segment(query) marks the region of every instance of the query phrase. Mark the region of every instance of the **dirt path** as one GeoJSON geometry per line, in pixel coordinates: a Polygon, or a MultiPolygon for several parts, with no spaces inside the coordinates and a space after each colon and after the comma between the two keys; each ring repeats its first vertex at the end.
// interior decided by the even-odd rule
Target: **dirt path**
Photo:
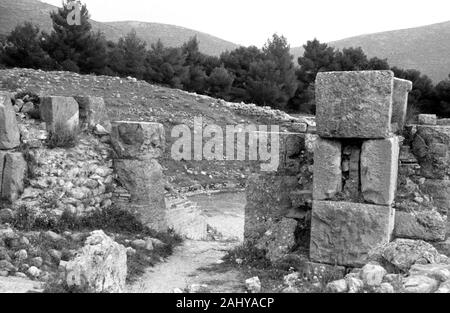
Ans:
{"type": "Polygon", "coordinates": [[[173,255],[167,259],[167,261],[149,269],[145,275],[138,281],[129,287],[127,292],[134,293],[171,293],[176,288],[184,289],[193,284],[204,284],[208,285],[207,290],[211,292],[223,293],[230,292],[243,292],[243,279],[238,272],[234,271],[220,272],[201,270],[204,268],[218,263],[228,250],[232,249],[238,242],[231,243],[210,241],[200,241],[186,240],[182,246],[177,247],[173,255]]]}
{"type": "MultiPolygon", "coordinates": [[[[148,269],[146,273],[136,282],[129,286],[127,292],[134,293],[172,293],[176,287],[183,290],[193,284],[206,284],[208,292],[222,293],[233,292],[244,292],[244,279],[239,272],[232,270],[221,270],[218,265],[227,252],[240,244],[243,238],[245,197],[244,193],[229,194],[228,193],[206,196],[197,196],[190,199],[195,205],[201,216],[201,221],[213,227],[221,241],[190,240],[186,239],[181,246],[177,247],[174,252],[166,261],[148,269]],[[214,270],[204,270],[214,265],[214,270]]],[[[178,221],[188,221],[188,225],[183,225],[183,229],[192,228],[186,233],[193,234],[205,232],[206,227],[192,218],[192,207],[182,202],[174,208],[178,221]]],[[[201,238],[206,236],[197,236],[201,238]]]]}

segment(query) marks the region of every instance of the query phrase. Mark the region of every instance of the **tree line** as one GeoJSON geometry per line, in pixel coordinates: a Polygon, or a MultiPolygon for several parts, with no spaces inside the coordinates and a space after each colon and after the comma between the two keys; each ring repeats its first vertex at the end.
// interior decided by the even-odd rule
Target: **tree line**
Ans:
{"type": "Polygon", "coordinates": [[[48,70],[63,70],[86,74],[118,76],[130,76],[150,82],[225,99],[229,101],[253,103],[293,112],[315,113],[314,90],[314,83],[317,73],[321,71],[392,70],[396,77],[411,80],[413,84],[413,89],[409,96],[409,104],[414,112],[433,113],[443,117],[450,117],[450,77],[434,85],[430,78],[414,69],[403,69],[390,66],[386,59],[368,58],[361,48],[352,47],[339,50],[320,42],[316,39],[307,42],[304,46],[304,55],[297,60],[298,66],[294,65],[293,57],[290,53],[290,47],[285,37],[274,34],[261,49],[254,46],[242,47],[222,53],[219,57],[206,55],[200,52],[196,37],[192,38],[180,47],[166,47],[160,40],[149,47],[133,30],[117,42],[107,41],[102,33],[93,31],[89,20],[90,16],[86,4],[81,7],[81,25],[68,25],[67,17],[70,12],[69,3],[75,0],[65,0],[62,7],[50,14],[53,25],[51,33],[42,32],[39,27],[28,22],[18,26],[5,38],[0,38],[0,66],[30,68],[48,70]]]}

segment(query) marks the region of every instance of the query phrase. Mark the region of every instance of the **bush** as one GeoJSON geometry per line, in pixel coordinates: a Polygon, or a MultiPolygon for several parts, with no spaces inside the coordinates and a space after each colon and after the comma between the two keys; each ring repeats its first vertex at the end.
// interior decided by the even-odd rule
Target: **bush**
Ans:
{"type": "Polygon", "coordinates": [[[76,146],[78,142],[79,132],[78,126],[72,129],[66,125],[60,122],[57,122],[53,130],[49,132],[49,136],[47,140],[47,146],[51,149],[58,148],[71,148],[76,146]]]}

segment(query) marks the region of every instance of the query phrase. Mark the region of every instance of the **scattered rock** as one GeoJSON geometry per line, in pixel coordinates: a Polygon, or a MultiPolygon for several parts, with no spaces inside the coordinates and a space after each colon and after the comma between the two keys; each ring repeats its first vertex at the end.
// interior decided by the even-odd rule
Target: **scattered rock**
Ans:
{"type": "Polygon", "coordinates": [[[327,290],[332,293],[344,293],[348,291],[348,287],[347,282],[345,279],[341,279],[339,280],[338,280],[328,283],[326,287],[327,290]]]}
{"type": "Polygon", "coordinates": [[[382,266],[374,264],[369,263],[364,266],[361,271],[361,277],[365,285],[373,287],[379,286],[382,283],[383,279],[387,272],[382,266]]]}
{"type": "Polygon", "coordinates": [[[68,262],[67,267],[66,281],[69,286],[76,286],[97,292],[119,293],[124,291],[127,272],[127,256],[125,247],[115,242],[102,231],[93,231],[86,241],[85,245],[77,255],[74,260],[68,262]]]}
{"type": "Polygon", "coordinates": [[[404,280],[403,287],[406,293],[429,293],[433,292],[438,288],[439,284],[435,279],[426,276],[420,275],[416,275],[418,276],[412,276],[408,277],[404,280]]]}
{"type": "Polygon", "coordinates": [[[259,293],[261,290],[261,283],[259,279],[259,277],[253,277],[246,280],[245,279],[245,284],[248,291],[252,293],[259,293]]]}

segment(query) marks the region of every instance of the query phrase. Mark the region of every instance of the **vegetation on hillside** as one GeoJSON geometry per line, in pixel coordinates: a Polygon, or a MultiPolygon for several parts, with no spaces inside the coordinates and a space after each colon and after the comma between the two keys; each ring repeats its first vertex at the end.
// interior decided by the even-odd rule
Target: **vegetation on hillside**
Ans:
{"type": "Polygon", "coordinates": [[[145,41],[132,31],[117,42],[107,41],[102,33],[92,31],[87,8],[84,4],[82,10],[81,25],[71,26],[65,21],[69,11],[69,3],[76,0],[65,0],[63,7],[52,13],[53,31],[49,34],[40,31],[38,27],[28,23],[18,26],[5,38],[0,42],[0,66],[15,67],[24,67],[48,70],[63,70],[86,74],[93,74],[117,76],[129,76],[155,83],[208,95],[236,102],[248,102],[294,112],[315,113],[314,92],[314,81],[317,73],[323,71],[340,71],[392,69],[397,77],[413,81],[413,87],[409,101],[411,108],[415,111],[438,114],[443,117],[450,117],[450,77],[434,86],[430,78],[413,69],[391,68],[386,60],[374,57],[369,59],[360,47],[337,50],[315,39],[306,43],[303,55],[297,59],[299,67],[295,68],[289,45],[285,37],[275,34],[270,38],[262,49],[255,47],[243,47],[223,53],[220,57],[206,55],[199,51],[199,41],[195,36],[179,48],[167,47],[160,41],[148,47],[145,41]]]}

